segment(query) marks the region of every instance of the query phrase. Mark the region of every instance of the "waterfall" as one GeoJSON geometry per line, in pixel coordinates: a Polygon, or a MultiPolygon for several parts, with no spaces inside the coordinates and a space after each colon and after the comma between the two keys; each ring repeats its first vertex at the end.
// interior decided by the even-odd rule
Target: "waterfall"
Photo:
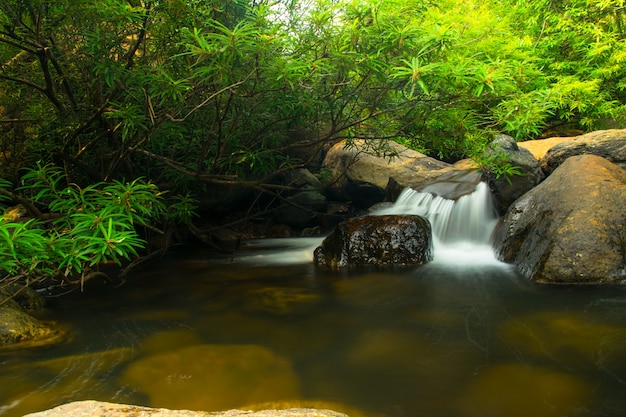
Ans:
{"type": "Polygon", "coordinates": [[[490,239],[498,218],[494,208],[490,191],[484,182],[479,182],[472,193],[464,195],[455,200],[449,199],[427,192],[419,192],[409,188],[405,189],[392,206],[374,212],[374,214],[416,214],[427,218],[431,223],[433,233],[434,261],[449,264],[474,264],[499,263],[496,259],[491,244],[490,239]]]}

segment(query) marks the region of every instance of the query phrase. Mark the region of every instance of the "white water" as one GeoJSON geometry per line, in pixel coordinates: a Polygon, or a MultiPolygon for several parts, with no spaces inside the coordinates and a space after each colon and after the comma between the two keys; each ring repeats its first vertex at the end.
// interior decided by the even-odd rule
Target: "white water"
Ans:
{"type": "Polygon", "coordinates": [[[311,237],[309,238],[292,238],[262,239],[249,241],[244,243],[243,250],[238,253],[236,257],[238,262],[263,265],[280,264],[278,265],[308,263],[313,261],[314,250],[322,243],[325,237],[311,237]]]}
{"type": "MultiPolygon", "coordinates": [[[[409,188],[404,190],[393,205],[387,208],[375,211],[372,215],[397,214],[413,214],[425,217],[431,222],[433,233],[434,259],[432,263],[445,266],[462,266],[505,265],[497,260],[492,247],[490,238],[498,219],[493,204],[490,192],[486,184],[481,182],[476,187],[475,192],[463,196],[455,200],[448,199],[425,192],[418,192],[409,188]]],[[[248,241],[235,256],[238,262],[253,264],[293,264],[308,263],[312,261],[315,248],[321,244],[324,237],[316,238],[269,239],[248,241]]],[[[234,259],[228,258],[229,263],[234,259]]]]}
{"type": "Polygon", "coordinates": [[[376,215],[391,214],[413,214],[422,216],[428,219],[431,223],[433,233],[434,263],[473,265],[496,264],[500,263],[496,258],[491,243],[491,236],[497,221],[497,217],[493,204],[490,192],[486,184],[481,181],[473,193],[465,195],[456,200],[452,200],[424,192],[418,192],[409,188],[405,189],[392,206],[375,212],[376,215]]]}

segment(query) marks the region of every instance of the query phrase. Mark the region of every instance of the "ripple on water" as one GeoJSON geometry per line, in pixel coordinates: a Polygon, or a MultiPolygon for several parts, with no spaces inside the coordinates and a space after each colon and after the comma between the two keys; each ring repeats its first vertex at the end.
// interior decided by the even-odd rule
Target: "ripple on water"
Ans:
{"type": "Polygon", "coordinates": [[[28,363],[29,369],[28,373],[20,376],[6,377],[0,377],[0,387],[8,397],[3,401],[5,405],[0,408],[0,414],[22,415],[50,408],[52,406],[75,400],[79,398],[94,397],[105,399],[114,397],[118,388],[110,384],[110,376],[119,364],[131,360],[135,353],[132,348],[119,348],[105,351],[69,355],[28,363]]]}

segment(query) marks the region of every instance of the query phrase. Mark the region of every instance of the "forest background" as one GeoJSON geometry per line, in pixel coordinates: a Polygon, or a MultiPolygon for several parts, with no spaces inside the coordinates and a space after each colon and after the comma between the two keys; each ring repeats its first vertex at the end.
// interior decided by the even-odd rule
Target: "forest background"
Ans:
{"type": "Polygon", "coordinates": [[[281,173],[307,164],[302,149],[343,140],[365,139],[375,153],[386,154],[391,140],[448,162],[471,156],[487,169],[507,171],[506,156],[485,159],[484,149],[496,133],[506,133],[521,141],[539,137],[547,132],[584,131],[621,124],[626,117],[626,44],[623,0],[351,0],[251,0],[0,0],[0,202],[5,210],[0,222],[0,285],[5,289],[52,281],[62,285],[81,285],[104,264],[135,261],[146,255],[147,242],[158,235],[164,243],[152,254],[166,250],[181,227],[192,227],[202,195],[217,187],[238,187],[279,200],[282,188],[271,180],[281,173]]]}

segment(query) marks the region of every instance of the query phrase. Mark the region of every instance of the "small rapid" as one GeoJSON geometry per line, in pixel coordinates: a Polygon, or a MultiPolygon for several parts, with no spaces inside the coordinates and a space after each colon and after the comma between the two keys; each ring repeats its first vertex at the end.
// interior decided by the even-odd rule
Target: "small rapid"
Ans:
{"type": "MultiPolygon", "coordinates": [[[[419,192],[407,187],[392,205],[372,212],[371,215],[419,215],[428,219],[432,226],[434,257],[433,264],[447,266],[497,266],[505,266],[496,258],[491,242],[491,237],[498,219],[490,191],[486,183],[478,182],[473,191],[454,199],[445,198],[436,194],[437,184],[430,185],[429,192],[419,192]]],[[[238,262],[260,265],[267,264],[292,264],[309,263],[313,261],[313,252],[323,241],[324,237],[309,238],[269,239],[254,240],[245,242],[235,256],[238,262]]],[[[232,263],[233,258],[229,256],[223,259],[232,263]]]]}
{"type": "Polygon", "coordinates": [[[464,195],[455,200],[442,197],[429,192],[419,192],[409,188],[405,189],[392,206],[378,210],[374,214],[378,215],[391,214],[410,214],[423,216],[430,221],[433,233],[434,262],[439,263],[468,265],[500,264],[495,255],[491,243],[491,237],[498,219],[493,203],[490,191],[486,183],[480,181],[472,193],[464,195]]]}

